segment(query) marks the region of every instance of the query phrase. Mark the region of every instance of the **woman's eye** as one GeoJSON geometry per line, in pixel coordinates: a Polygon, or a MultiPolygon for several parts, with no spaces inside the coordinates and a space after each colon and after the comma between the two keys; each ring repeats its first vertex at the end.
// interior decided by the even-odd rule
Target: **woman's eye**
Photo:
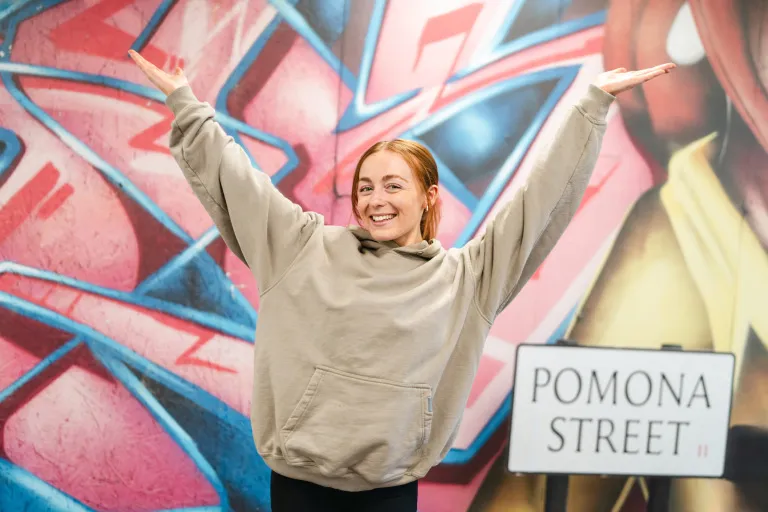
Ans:
{"type": "Polygon", "coordinates": [[[395,189],[400,189],[401,187],[397,184],[390,184],[389,183],[388,188],[395,189]]]}
{"type": "Polygon", "coordinates": [[[363,187],[359,190],[362,194],[362,192],[367,192],[371,190],[371,187],[365,186],[367,187],[363,187]]]}

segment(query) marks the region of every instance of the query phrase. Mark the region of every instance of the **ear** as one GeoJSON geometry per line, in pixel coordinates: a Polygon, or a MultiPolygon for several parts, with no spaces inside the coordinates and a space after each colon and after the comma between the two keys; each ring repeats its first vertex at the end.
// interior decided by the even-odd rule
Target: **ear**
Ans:
{"type": "Polygon", "coordinates": [[[426,205],[430,207],[434,206],[436,202],[439,192],[438,185],[433,185],[429,187],[426,193],[426,205]]]}

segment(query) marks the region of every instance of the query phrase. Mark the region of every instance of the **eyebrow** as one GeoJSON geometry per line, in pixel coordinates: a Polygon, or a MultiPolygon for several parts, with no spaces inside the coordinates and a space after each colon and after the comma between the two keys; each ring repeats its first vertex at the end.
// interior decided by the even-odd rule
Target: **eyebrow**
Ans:
{"type": "MultiPolygon", "coordinates": [[[[390,174],[383,176],[383,181],[387,181],[393,179],[398,179],[407,182],[408,180],[398,175],[390,174]]],[[[365,177],[360,177],[359,180],[360,182],[364,181],[367,182],[372,183],[372,179],[365,177]]]]}

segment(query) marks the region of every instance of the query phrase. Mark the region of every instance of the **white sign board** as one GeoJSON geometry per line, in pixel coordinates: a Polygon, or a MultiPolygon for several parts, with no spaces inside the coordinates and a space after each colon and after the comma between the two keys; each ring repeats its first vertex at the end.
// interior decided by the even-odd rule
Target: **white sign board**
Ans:
{"type": "Polygon", "coordinates": [[[730,417],[734,363],[733,354],[726,353],[604,348],[600,347],[523,344],[518,347],[513,395],[507,470],[518,473],[623,475],[689,477],[719,477],[723,474],[730,417]]]}

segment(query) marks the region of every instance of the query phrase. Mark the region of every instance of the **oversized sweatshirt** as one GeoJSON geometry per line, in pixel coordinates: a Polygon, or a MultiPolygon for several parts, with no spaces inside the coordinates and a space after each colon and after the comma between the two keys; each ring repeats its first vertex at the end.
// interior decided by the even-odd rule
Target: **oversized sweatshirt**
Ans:
{"type": "Polygon", "coordinates": [[[259,314],[255,337],[251,422],[256,449],[269,467],[283,475],[343,490],[357,491],[403,484],[421,477],[442,460],[453,444],[493,318],[513,299],[555,245],[579,206],[597,159],[605,129],[605,118],[614,97],[591,84],[577,103],[570,108],[548,150],[542,153],[527,181],[495,216],[486,229],[463,247],[443,248],[437,239],[400,247],[393,242],[378,242],[360,227],[328,225],[321,214],[305,211],[278,191],[268,176],[253,167],[245,151],[216,123],[212,106],[197,99],[188,85],[173,91],[165,101],[174,114],[169,148],[191,187],[211,217],[228,247],[251,269],[259,288],[259,314]]]}

